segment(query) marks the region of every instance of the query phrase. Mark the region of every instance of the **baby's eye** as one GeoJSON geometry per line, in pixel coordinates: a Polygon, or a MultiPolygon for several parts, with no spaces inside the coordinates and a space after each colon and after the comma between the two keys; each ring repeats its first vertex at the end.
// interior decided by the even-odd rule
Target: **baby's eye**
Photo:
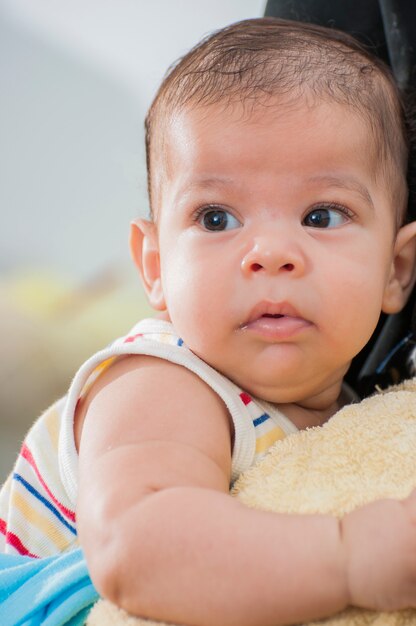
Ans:
{"type": "Polygon", "coordinates": [[[339,206],[320,206],[314,208],[307,214],[303,220],[303,224],[308,227],[326,229],[331,228],[335,228],[349,221],[350,217],[349,211],[345,207],[339,206]]]}
{"type": "Polygon", "coordinates": [[[224,209],[218,208],[206,208],[198,215],[197,220],[207,231],[222,231],[234,229],[241,227],[241,222],[229,212],[224,209]]]}

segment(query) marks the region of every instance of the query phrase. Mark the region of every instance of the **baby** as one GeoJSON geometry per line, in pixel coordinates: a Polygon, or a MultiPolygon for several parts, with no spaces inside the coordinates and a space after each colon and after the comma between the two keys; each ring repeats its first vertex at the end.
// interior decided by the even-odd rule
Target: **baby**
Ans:
{"type": "Polygon", "coordinates": [[[234,24],[204,40],[170,71],[151,106],[146,122],[151,220],[138,220],[132,225],[131,251],[157,319],[141,321],[130,333],[90,359],[78,372],[67,396],[46,412],[27,435],[13,473],[0,494],[0,522],[4,551],[41,556],[71,549],[79,541],[84,550],[91,576],[99,592],[131,613],[196,626],[273,626],[329,616],[350,604],[382,610],[416,607],[416,491],[404,501],[384,500],[362,507],[340,521],[328,515],[283,515],[249,509],[228,495],[230,483],[264,454],[273,442],[301,429],[322,424],[355,395],[342,381],[352,360],[368,342],[381,314],[401,311],[415,283],[416,223],[406,221],[408,147],[401,99],[388,70],[347,35],[319,27],[270,19],[257,19],[234,24]]]}

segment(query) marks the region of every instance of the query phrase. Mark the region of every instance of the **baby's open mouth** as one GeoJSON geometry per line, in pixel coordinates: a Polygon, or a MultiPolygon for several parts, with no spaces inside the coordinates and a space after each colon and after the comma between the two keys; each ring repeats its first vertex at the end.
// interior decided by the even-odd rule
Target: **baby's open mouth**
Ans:
{"type": "Polygon", "coordinates": [[[294,306],[287,302],[281,302],[261,301],[252,310],[247,321],[241,327],[243,330],[252,332],[274,342],[282,342],[290,340],[296,335],[312,326],[311,322],[303,318],[294,306]]]}

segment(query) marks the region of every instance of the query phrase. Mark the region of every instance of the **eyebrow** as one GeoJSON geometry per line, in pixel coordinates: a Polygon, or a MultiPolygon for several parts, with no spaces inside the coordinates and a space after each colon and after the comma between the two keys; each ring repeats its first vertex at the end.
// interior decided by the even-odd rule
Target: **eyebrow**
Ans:
{"type": "Polygon", "coordinates": [[[327,184],[328,186],[338,188],[350,190],[357,193],[374,209],[374,204],[370,194],[367,188],[354,178],[346,176],[338,177],[339,176],[324,175],[320,176],[318,175],[309,179],[310,182],[315,182],[327,184]]]}
{"type": "MultiPolygon", "coordinates": [[[[366,203],[373,209],[375,208],[372,198],[367,188],[363,185],[355,178],[347,176],[340,176],[324,174],[310,177],[307,182],[314,183],[324,184],[330,187],[349,190],[354,192],[361,196],[366,203]]],[[[209,176],[205,177],[202,177],[194,181],[189,185],[190,189],[194,188],[207,189],[214,188],[219,185],[226,186],[231,184],[234,182],[233,178],[225,176],[209,176]]]]}
{"type": "Polygon", "coordinates": [[[209,188],[217,186],[218,184],[223,185],[228,185],[233,183],[234,181],[232,178],[224,176],[210,176],[205,178],[203,177],[194,181],[188,186],[193,187],[209,188]]]}

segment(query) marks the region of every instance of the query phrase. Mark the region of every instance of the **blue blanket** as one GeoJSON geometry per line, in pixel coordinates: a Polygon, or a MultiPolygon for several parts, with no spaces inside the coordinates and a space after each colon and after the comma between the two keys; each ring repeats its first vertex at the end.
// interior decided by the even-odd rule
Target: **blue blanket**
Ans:
{"type": "Polygon", "coordinates": [[[80,626],[84,624],[91,608],[99,596],[90,580],[84,556],[80,548],[70,552],[42,559],[34,559],[30,557],[0,554],[0,625],[5,626],[80,626]]]}

